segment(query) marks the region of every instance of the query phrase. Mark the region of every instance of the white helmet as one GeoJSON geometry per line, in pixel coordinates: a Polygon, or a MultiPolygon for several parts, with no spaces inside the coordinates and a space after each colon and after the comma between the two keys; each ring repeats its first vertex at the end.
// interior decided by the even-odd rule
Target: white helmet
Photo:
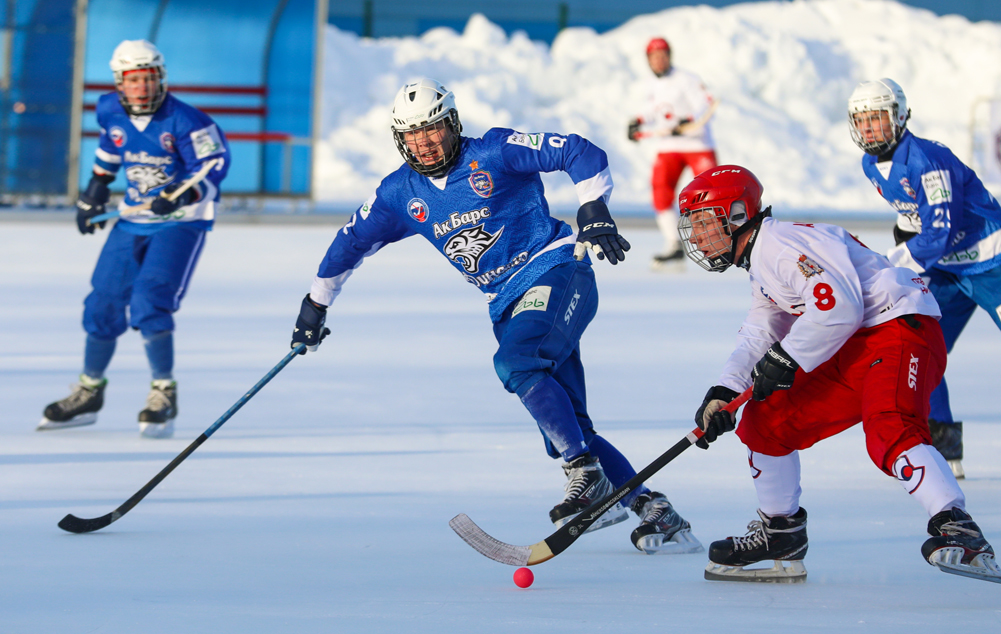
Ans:
{"type": "Polygon", "coordinates": [[[879,155],[888,152],[897,144],[905,129],[910,113],[904,92],[896,82],[888,78],[883,78],[876,81],[861,82],[854,90],[848,101],[848,110],[850,129],[854,143],[868,154],[879,155]],[[884,131],[884,140],[867,142],[857,126],[854,118],[856,114],[873,111],[887,111],[892,129],[884,131]]]}
{"type": "Polygon", "coordinates": [[[155,113],[165,99],[167,90],[167,77],[164,58],[156,46],[145,40],[125,40],[118,45],[114,51],[110,63],[110,67],[113,72],[116,86],[121,104],[130,115],[146,115],[155,113]],[[122,87],[125,72],[140,69],[150,69],[154,74],[154,80],[158,86],[154,94],[144,104],[130,104],[123,91],[122,87]]]}
{"type": "Polygon", "coordinates": [[[454,95],[435,79],[422,78],[402,87],[395,98],[392,116],[393,120],[392,128],[397,148],[411,168],[424,175],[434,177],[442,176],[448,172],[459,154],[461,142],[459,135],[462,129],[455,103],[454,95]],[[440,129],[443,133],[438,157],[430,163],[423,162],[406,144],[407,133],[412,140],[426,135],[440,129]]]}

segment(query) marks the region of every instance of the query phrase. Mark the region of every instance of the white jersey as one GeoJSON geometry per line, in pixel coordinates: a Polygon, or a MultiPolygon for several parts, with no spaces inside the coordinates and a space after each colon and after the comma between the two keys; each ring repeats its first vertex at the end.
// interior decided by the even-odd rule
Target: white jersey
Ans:
{"type": "Polygon", "coordinates": [[[752,306],[739,332],[737,348],[727,361],[719,384],[739,392],[751,385],[751,370],[774,342],[781,341],[782,348],[808,373],[832,357],[857,330],[875,326],[908,314],[941,317],[938,305],[921,277],[909,269],[892,266],[886,257],[867,248],[844,229],[835,225],[780,222],[769,217],[763,220],[751,253],[749,271],[752,290],[752,306]]]}
{"type": "Polygon", "coordinates": [[[698,76],[692,73],[672,66],[668,73],[660,77],[651,77],[647,87],[647,99],[644,110],[639,116],[641,123],[641,132],[652,135],[644,138],[654,145],[658,152],[699,152],[712,150],[715,148],[709,124],[693,134],[672,136],[670,131],[684,119],[697,120],[711,104],[713,99],[698,76]]]}

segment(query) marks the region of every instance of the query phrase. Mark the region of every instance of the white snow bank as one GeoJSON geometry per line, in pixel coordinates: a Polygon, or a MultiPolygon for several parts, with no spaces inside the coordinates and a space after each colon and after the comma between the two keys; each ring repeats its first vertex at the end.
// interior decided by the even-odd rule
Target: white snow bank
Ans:
{"type": "MultiPolygon", "coordinates": [[[[317,199],[354,207],[370,195],[383,177],[402,163],[389,132],[391,101],[403,82],[424,74],[440,80],[455,93],[466,135],[479,136],[493,126],[581,134],[607,150],[616,184],[612,210],[648,209],[650,151],[625,139],[626,121],[640,109],[644,81],[650,74],[643,51],[650,36],[663,35],[671,42],[675,65],[697,72],[722,103],[713,121],[720,162],[742,164],[753,170],[766,186],[766,203],[803,210],[882,211],[887,209],[860,172],[859,151],[849,139],[845,103],[856,83],[889,75],[904,87],[914,118],[910,126],[914,133],[946,143],[964,162],[970,159],[969,127],[971,107],[976,98],[1001,92],[1001,25],[992,22],[974,23],[957,16],[944,17],[887,0],[803,0],[741,4],[721,9],[702,6],[673,9],[636,18],[603,35],[586,28],[568,28],[548,47],[516,32],[511,38],[481,15],[472,15],[462,35],[443,27],[416,37],[367,40],[329,27],[326,42],[322,140],[315,159],[317,199]]],[[[557,210],[576,208],[574,189],[565,174],[546,177],[550,201],[557,210]]]]}

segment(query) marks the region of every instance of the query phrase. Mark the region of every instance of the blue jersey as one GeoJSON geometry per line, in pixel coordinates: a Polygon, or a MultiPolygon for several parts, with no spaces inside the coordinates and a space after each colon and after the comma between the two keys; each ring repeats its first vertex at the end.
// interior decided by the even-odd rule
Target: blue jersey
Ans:
{"type": "Polygon", "coordinates": [[[566,171],[574,182],[581,203],[601,199],[607,202],[612,186],[605,152],[579,136],[544,133],[525,133],[495,127],[480,138],[462,138],[460,156],[447,176],[433,180],[414,171],[406,163],[386,178],[337,235],[320,266],[310,294],[316,302],[329,305],[338,294],[344,281],[363,259],[387,244],[419,233],[444,255],[465,279],[486,294],[492,321],[500,321],[505,308],[528,290],[540,275],[560,264],[573,261],[574,231],[565,223],[550,216],[540,172],[566,171]]]}
{"type": "Polygon", "coordinates": [[[916,236],[891,250],[888,256],[894,265],[908,267],[920,272],[934,268],[960,275],[971,275],[989,270],[1001,264],[1001,207],[972,170],[964,164],[944,145],[916,137],[906,130],[892,155],[892,161],[877,162],[877,157],[867,154],[862,159],[863,170],[886,201],[904,216],[898,224],[904,229],[919,232],[916,236]]]}
{"type": "Polygon", "coordinates": [[[205,161],[219,159],[199,186],[200,199],[165,217],[148,212],[120,219],[123,229],[134,234],[151,234],[166,224],[177,222],[196,223],[192,226],[210,229],[214,220],[215,206],[220,196],[219,186],[229,169],[230,153],[225,136],[208,115],[175,98],[168,92],[160,108],[151,116],[130,117],[120,103],[116,93],[101,95],[96,106],[97,120],[101,130],[94,168],[96,174],[116,175],[123,166],[127,182],[125,196],[118,208],[125,213],[130,207],[151,201],[168,185],[181,182],[201,168],[205,161]]]}

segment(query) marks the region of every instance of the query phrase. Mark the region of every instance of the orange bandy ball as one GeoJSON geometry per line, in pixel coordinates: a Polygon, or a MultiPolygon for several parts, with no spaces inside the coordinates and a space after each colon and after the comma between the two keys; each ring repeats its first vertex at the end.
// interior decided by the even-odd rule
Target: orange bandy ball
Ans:
{"type": "Polygon", "coordinates": [[[534,575],[532,571],[526,567],[522,567],[515,571],[513,578],[516,585],[521,588],[528,588],[534,581],[534,575]]]}

